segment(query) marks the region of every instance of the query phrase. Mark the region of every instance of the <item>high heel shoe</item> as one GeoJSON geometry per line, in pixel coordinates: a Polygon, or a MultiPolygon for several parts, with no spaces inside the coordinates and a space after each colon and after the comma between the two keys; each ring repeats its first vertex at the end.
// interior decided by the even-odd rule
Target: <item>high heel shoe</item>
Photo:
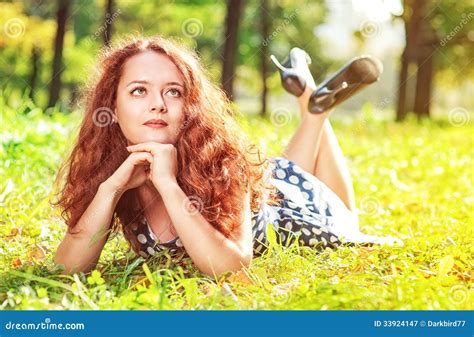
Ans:
{"type": "Polygon", "coordinates": [[[309,70],[308,65],[311,64],[311,58],[304,50],[295,47],[291,49],[289,55],[280,63],[273,54],[270,58],[279,69],[282,85],[288,92],[298,97],[302,95],[307,85],[311,86],[312,88],[316,88],[313,78],[309,70]]]}
{"type": "Polygon", "coordinates": [[[313,92],[309,100],[308,107],[309,112],[313,114],[319,114],[332,108],[346,100],[368,85],[378,81],[379,77],[383,70],[382,63],[377,59],[370,56],[360,56],[350,61],[346,64],[332,76],[319,85],[318,89],[313,92]]]}

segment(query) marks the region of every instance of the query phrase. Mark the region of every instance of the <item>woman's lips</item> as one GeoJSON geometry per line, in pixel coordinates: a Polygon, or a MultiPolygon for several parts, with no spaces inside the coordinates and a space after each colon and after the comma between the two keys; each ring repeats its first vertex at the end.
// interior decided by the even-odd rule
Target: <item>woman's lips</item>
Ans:
{"type": "Polygon", "coordinates": [[[143,124],[149,127],[159,129],[157,128],[162,128],[167,126],[167,124],[161,123],[148,122],[148,123],[143,124]]]}

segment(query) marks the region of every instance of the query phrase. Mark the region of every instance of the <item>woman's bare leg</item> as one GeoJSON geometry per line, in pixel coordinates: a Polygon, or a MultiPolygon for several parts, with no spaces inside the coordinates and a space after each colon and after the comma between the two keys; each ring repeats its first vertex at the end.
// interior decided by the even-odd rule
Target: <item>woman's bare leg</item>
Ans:
{"type": "Polygon", "coordinates": [[[320,145],[313,173],[318,179],[322,181],[342,200],[349,210],[355,210],[356,208],[354,191],[351,176],[345,158],[329,120],[326,120],[323,128],[320,145]]]}
{"type": "Polygon", "coordinates": [[[342,200],[349,210],[355,210],[355,200],[353,187],[348,167],[334,132],[328,119],[329,110],[322,114],[310,114],[307,109],[307,104],[310,96],[313,90],[307,86],[305,93],[298,98],[301,117],[301,122],[283,153],[283,156],[293,161],[306,171],[311,173],[324,183],[342,200]]]}
{"type": "Polygon", "coordinates": [[[293,161],[306,171],[312,173],[314,172],[316,161],[317,161],[319,145],[321,141],[322,132],[324,125],[325,117],[321,115],[311,115],[308,113],[301,121],[297,129],[293,135],[289,143],[283,153],[283,156],[293,161]]]}

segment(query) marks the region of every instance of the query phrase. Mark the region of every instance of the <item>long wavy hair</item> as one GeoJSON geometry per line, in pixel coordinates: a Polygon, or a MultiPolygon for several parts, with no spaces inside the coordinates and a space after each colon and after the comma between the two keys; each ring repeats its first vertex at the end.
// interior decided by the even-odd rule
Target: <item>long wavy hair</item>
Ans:
{"type": "MultiPolygon", "coordinates": [[[[111,123],[111,113],[115,108],[117,87],[125,61],[140,52],[150,50],[167,55],[180,71],[184,81],[184,107],[185,119],[176,142],[178,166],[177,182],[193,203],[198,202],[199,210],[208,222],[227,237],[232,236],[232,231],[240,224],[236,222],[242,210],[244,193],[250,191],[252,211],[258,210],[262,202],[276,203],[278,198],[276,190],[269,182],[268,172],[270,162],[248,138],[234,119],[230,103],[221,89],[212,84],[202,66],[196,53],[177,41],[158,36],[150,38],[135,38],[121,42],[117,47],[103,49],[95,74],[83,92],[83,108],[85,112],[77,139],[68,158],[59,169],[56,182],[59,187],[58,200],[51,205],[60,207],[62,216],[71,232],[94,197],[100,184],[112,175],[128,156],[126,139],[117,123],[111,123]]],[[[143,208],[139,204],[135,188],[124,193],[118,202],[111,220],[109,233],[122,229],[125,237],[134,250],[138,251],[138,244],[130,229],[143,215],[143,208]]]]}

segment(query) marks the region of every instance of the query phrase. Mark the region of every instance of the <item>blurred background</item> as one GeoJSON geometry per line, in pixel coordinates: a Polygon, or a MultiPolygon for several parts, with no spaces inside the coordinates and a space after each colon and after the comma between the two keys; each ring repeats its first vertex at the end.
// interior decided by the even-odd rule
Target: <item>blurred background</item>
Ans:
{"type": "Polygon", "coordinates": [[[472,113],[474,102],[474,9],[472,0],[279,0],[230,1],[29,0],[0,2],[0,248],[0,309],[143,309],[340,309],[437,310],[441,309],[472,310],[474,267],[472,255],[474,232],[474,126],[472,113]],[[365,247],[309,252],[302,257],[286,251],[256,260],[248,274],[260,286],[233,286],[240,276],[229,282],[236,295],[222,294],[221,286],[198,275],[191,262],[155,260],[149,269],[141,257],[137,259],[120,233],[112,237],[102,253],[100,263],[91,276],[81,274],[73,279],[55,275],[53,256],[66,228],[59,209],[49,206],[56,192],[52,185],[58,169],[73,146],[81,121],[80,91],[90,74],[102,47],[131,35],[156,35],[172,36],[196,50],[214,82],[221,85],[231,99],[242,128],[267,156],[280,155],[300,122],[297,101],[281,87],[279,73],[270,60],[271,53],[282,61],[293,46],[305,49],[312,58],[311,71],[319,83],[353,57],[368,53],[381,59],[385,69],[379,81],[336,108],[330,118],[352,175],[362,231],[368,234],[394,236],[405,241],[404,248],[365,247]],[[144,283],[152,269],[158,284],[145,288],[144,283]],[[164,264],[171,272],[162,274],[164,264]]]}
{"type": "Polygon", "coordinates": [[[74,109],[81,86],[86,80],[101,48],[123,37],[140,34],[147,36],[158,34],[176,37],[196,49],[214,81],[220,83],[235,104],[235,109],[243,113],[271,116],[272,111],[280,109],[294,110],[296,101],[281,89],[279,76],[269,57],[272,53],[281,61],[293,46],[305,49],[312,58],[311,70],[318,83],[353,57],[364,53],[379,57],[383,62],[385,70],[379,83],[365,90],[340,107],[348,117],[359,111],[364,104],[372,106],[374,115],[399,121],[412,113],[419,118],[442,116],[456,123],[464,123],[469,120],[473,105],[474,8],[472,0],[327,0],[313,1],[291,0],[217,1],[53,0],[48,1],[26,0],[22,1],[4,1],[0,3],[0,83],[1,93],[6,104],[25,114],[35,107],[39,107],[48,115],[55,109],[67,114],[74,109]]]}

